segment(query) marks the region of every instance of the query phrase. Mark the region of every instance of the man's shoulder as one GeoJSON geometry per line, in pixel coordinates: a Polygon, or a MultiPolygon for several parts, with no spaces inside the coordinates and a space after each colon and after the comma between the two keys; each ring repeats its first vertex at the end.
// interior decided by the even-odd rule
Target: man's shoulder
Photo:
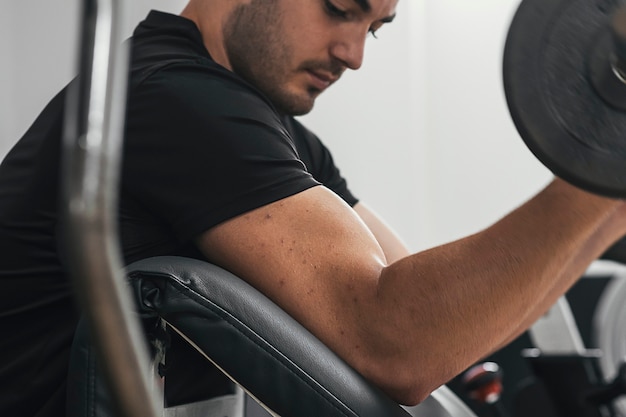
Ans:
{"type": "MultiPolygon", "coordinates": [[[[152,11],[144,21],[140,23],[129,42],[131,52],[130,71],[130,80],[131,88],[139,85],[152,76],[165,69],[173,67],[177,69],[179,73],[196,70],[220,73],[219,65],[214,62],[203,44],[201,36],[193,22],[178,16],[152,11]]],[[[172,76],[176,76],[178,72],[168,72],[172,76]]]]}
{"type": "Polygon", "coordinates": [[[196,54],[183,53],[174,51],[162,51],[151,56],[145,55],[134,58],[129,81],[129,94],[131,102],[139,97],[150,97],[154,105],[178,105],[204,109],[203,114],[211,113],[216,114],[234,114],[265,118],[278,119],[279,115],[270,100],[252,85],[234,73],[221,66],[208,57],[196,54]]]}
{"type": "Polygon", "coordinates": [[[175,68],[177,71],[169,71],[168,75],[175,77],[179,74],[186,76],[194,72],[201,74],[211,73],[213,76],[230,77],[227,70],[216,63],[205,48],[201,34],[193,22],[180,16],[156,11],[151,11],[146,19],[139,24],[129,41],[131,51],[130,74],[131,85],[140,84],[151,76],[165,69],[175,68]]]}
{"type": "Polygon", "coordinates": [[[214,122],[218,120],[225,122],[229,120],[237,124],[249,122],[282,126],[282,120],[271,102],[251,85],[227,70],[206,65],[202,62],[186,61],[178,61],[156,68],[149,74],[141,79],[131,81],[129,93],[129,104],[131,108],[150,110],[154,114],[155,109],[171,114],[184,112],[187,118],[196,118],[201,124],[214,122]]]}

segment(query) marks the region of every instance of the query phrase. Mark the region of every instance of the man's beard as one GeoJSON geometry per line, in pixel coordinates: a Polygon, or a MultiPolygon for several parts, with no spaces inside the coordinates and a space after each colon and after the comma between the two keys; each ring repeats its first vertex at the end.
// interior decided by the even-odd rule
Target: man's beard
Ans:
{"type": "Polygon", "coordinates": [[[304,63],[297,68],[291,68],[293,56],[293,47],[285,35],[283,18],[277,9],[277,0],[252,0],[250,4],[238,6],[227,19],[224,28],[224,35],[226,51],[232,70],[266,95],[278,110],[285,114],[300,115],[310,112],[320,91],[312,88],[308,91],[299,93],[288,91],[286,84],[290,77],[300,71],[304,72],[308,69],[323,68],[333,73],[340,74],[343,70],[338,64],[304,63]]]}

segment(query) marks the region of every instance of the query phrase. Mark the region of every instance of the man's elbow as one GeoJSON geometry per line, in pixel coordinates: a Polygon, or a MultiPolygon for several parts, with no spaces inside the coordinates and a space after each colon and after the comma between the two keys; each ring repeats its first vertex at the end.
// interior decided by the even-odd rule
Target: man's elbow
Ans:
{"type": "Polygon", "coordinates": [[[409,406],[414,406],[419,404],[427,398],[433,390],[429,389],[425,389],[424,387],[417,385],[419,386],[414,386],[396,387],[393,391],[388,393],[392,399],[402,405],[409,406]]]}
{"type": "Polygon", "coordinates": [[[400,362],[396,364],[391,364],[387,361],[376,361],[379,365],[370,368],[376,368],[365,371],[366,376],[376,385],[392,399],[402,405],[413,406],[419,404],[429,396],[431,392],[438,388],[439,384],[433,383],[433,379],[426,375],[426,372],[421,372],[405,362],[400,362]],[[388,362],[383,366],[379,366],[383,362],[388,362]]]}

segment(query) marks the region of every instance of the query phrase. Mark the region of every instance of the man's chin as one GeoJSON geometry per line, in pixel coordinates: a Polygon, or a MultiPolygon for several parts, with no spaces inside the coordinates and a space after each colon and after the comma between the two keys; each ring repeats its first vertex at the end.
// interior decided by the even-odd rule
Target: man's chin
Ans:
{"type": "Polygon", "coordinates": [[[300,116],[305,115],[311,112],[314,106],[314,102],[312,102],[307,108],[303,107],[295,109],[287,114],[291,115],[292,116],[300,116]]]}
{"type": "Polygon", "coordinates": [[[307,94],[306,97],[302,96],[292,96],[288,99],[278,100],[274,101],[275,106],[283,113],[288,115],[295,116],[299,116],[307,114],[312,110],[314,106],[315,100],[319,94],[319,91],[315,94],[307,94]]]}

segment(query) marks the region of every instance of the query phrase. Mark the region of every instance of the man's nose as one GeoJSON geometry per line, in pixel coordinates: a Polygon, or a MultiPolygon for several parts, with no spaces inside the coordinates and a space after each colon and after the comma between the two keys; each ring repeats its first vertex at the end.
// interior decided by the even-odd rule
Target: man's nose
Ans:
{"type": "Polygon", "coordinates": [[[367,36],[367,32],[364,34],[357,34],[353,33],[342,37],[333,44],[330,51],[332,56],[343,63],[348,68],[355,70],[359,69],[363,63],[365,42],[367,36]]]}

